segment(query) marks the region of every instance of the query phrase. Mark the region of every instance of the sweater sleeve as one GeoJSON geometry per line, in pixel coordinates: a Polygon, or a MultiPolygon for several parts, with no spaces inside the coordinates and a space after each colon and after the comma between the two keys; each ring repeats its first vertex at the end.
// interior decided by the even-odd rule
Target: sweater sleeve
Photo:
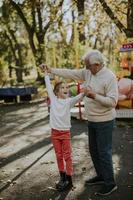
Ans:
{"type": "Polygon", "coordinates": [[[48,75],[46,75],[45,78],[46,90],[47,88],[48,95],[50,98],[51,99],[55,97],[55,95],[52,88],[50,81],[50,79],[48,75]]]}
{"type": "Polygon", "coordinates": [[[74,105],[82,100],[84,96],[84,93],[80,93],[80,94],[74,97],[70,98],[70,106],[71,108],[75,106],[74,105]]]}
{"type": "Polygon", "coordinates": [[[114,77],[113,80],[112,78],[110,82],[106,87],[106,91],[105,95],[107,96],[101,96],[103,95],[96,94],[95,100],[99,102],[103,105],[107,107],[116,107],[118,99],[118,86],[117,81],[114,77]]]}
{"type": "Polygon", "coordinates": [[[58,69],[53,68],[51,69],[51,73],[52,73],[56,75],[61,76],[65,78],[71,78],[71,79],[84,81],[85,79],[84,75],[85,73],[84,74],[85,69],[80,69],[76,70],[72,69],[74,70],[66,69],[58,69]]]}

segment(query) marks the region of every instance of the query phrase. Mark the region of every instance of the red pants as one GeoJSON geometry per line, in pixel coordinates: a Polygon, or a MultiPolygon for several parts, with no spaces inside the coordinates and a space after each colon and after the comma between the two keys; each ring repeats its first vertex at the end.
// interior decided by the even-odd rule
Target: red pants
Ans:
{"type": "Polygon", "coordinates": [[[54,148],[57,160],[58,168],[60,172],[66,172],[66,174],[72,176],[73,172],[72,159],[72,152],[70,136],[70,132],[69,130],[67,131],[62,131],[54,129],[52,129],[52,141],[54,148]]]}

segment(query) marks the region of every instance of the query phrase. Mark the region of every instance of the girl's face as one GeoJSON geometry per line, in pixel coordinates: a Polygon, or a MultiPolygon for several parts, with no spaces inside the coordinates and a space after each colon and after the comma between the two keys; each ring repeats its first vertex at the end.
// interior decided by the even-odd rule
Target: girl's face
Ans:
{"type": "Polygon", "coordinates": [[[69,88],[67,84],[66,83],[62,83],[60,86],[58,94],[57,93],[58,98],[65,99],[69,97],[69,88]]]}

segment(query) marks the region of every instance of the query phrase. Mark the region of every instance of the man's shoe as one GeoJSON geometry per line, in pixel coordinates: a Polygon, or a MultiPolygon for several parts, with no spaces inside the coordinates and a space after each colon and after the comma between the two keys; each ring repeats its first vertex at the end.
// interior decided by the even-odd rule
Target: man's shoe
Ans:
{"type": "Polygon", "coordinates": [[[87,185],[95,185],[104,184],[104,183],[103,179],[97,176],[91,179],[86,180],[85,183],[87,185]]]}
{"type": "Polygon", "coordinates": [[[106,196],[110,194],[114,191],[117,190],[117,186],[114,184],[110,185],[104,185],[99,192],[96,193],[97,195],[106,196]]]}

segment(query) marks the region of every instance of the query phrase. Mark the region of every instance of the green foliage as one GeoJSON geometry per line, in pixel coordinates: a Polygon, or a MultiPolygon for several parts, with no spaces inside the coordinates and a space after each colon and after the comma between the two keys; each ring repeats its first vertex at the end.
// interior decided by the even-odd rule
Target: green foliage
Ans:
{"type": "Polygon", "coordinates": [[[6,83],[8,78],[7,71],[7,64],[1,56],[0,61],[0,86],[4,86],[6,83]]]}
{"type": "Polygon", "coordinates": [[[77,86],[75,85],[74,85],[70,87],[70,96],[76,96],[78,94],[77,90],[77,86]]]}
{"type": "MultiPolygon", "coordinates": [[[[81,67],[81,59],[84,53],[90,48],[96,48],[100,50],[104,53],[108,60],[109,65],[117,72],[118,60],[118,52],[122,42],[126,40],[125,35],[119,31],[114,21],[111,20],[104,10],[99,1],[85,0],[85,4],[80,11],[78,6],[82,1],[80,0],[76,1],[70,0],[68,5],[68,0],[51,1],[53,0],[45,1],[29,1],[31,0],[17,1],[12,0],[8,1],[3,1],[3,4],[1,8],[0,17],[0,56],[2,57],[1,66],[1,77],[5,77],[2,73],[5,73],[8,79],[8,65],[17,66],[22,70],[22,74],[25,82],[26,78],[26,73],[29,73],[36,68],[35,78],[40,75],[40,80],[43,80],[37,67],[40,63],[45,62],[52,67],[73,68],[81,67]],[[80,40],[81,32],[83,37],[85,40],[80,40]]],[[[123,25],[126,26],[127,13],[123,14],[120,8],[122,2],[122,7],[126,10],[128,7],[127,1],[121,1],[123,0],[116,1],[106,0],[107,3],[115,14],[118,19],[122,21],[123,25]]],[[[14,82],[16,81],[16,74],[11,80],[14,82]]],[[[14,74],[15,74],[15,70],[13,70],[14,74]]],[[[26,83],[28,85],[28,79],[26,83]]]]}

